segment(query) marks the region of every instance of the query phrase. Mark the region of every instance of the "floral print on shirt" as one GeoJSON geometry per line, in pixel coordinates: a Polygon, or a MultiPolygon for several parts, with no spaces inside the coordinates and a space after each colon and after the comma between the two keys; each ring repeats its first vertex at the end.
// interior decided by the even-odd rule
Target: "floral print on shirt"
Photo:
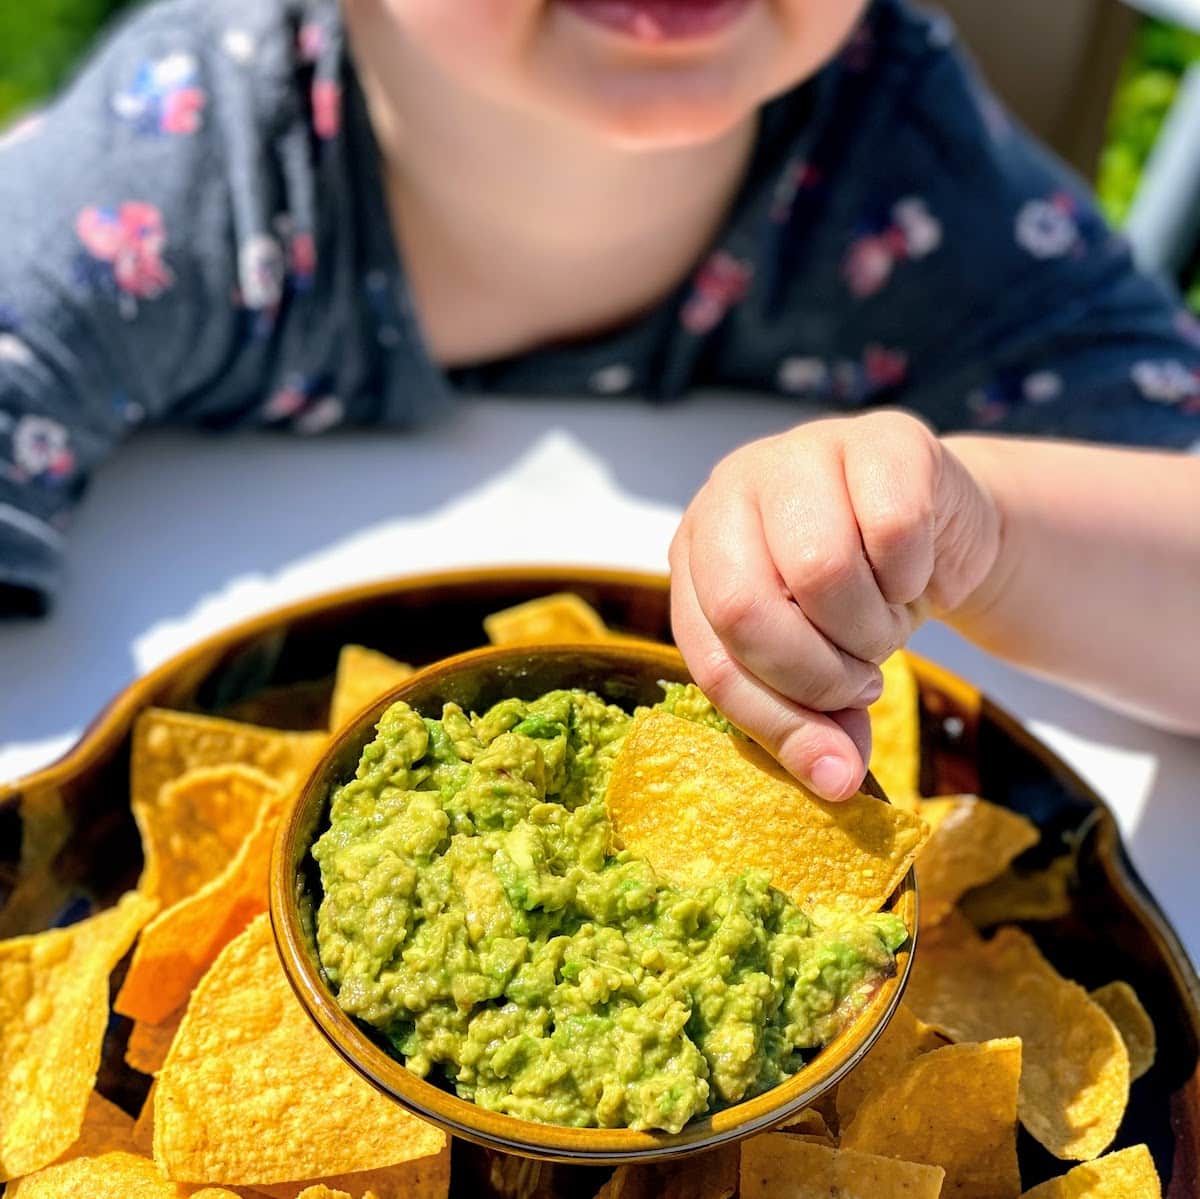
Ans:
{"type": "Polygon", "coordinates": [[[1060,190],[1047,196],[1031,198],[1022,204],[1015,217],[1014,234],[1017,245],[1036,259],[1045,260],[1073,256],[1078,257],[1085,253],[1089,243],[1098,243],[1111,240],[1112,236],[1094,211],[1082,205],[1076,197],[1066,190],[1060,190]]]}
{"type": "Polygon", "coordinates": [[[1144,399],[1160,404],[1179,405],[1186,411],[1200,411],[1200,368],[1189,368],[1181,361],[1174,359],[1137,361],[1131,368],[1130,376],[1138,391],[1144,399]]]}
{"type": "Polygon", "coordinates": [[[891,221],[882,229],[859,236],[851,244],[843,261],[843,276],[852,295],[859,299],[865,299],[878,293],[886,286],[897,263],[925,258],[938,249],[942,241],[942,223],[930,212],[925,200],[920,197],[906,197],[896,202],[891,209],[891,221]]]}
{"type": "Polygon", "coordinates": [[[970,391],[966,398],[966,407],[971,423],[985,428],[997,425],[1021,406],[1053,405],[1065,398],[1065,384],[1062,375],[1054,370],[1043,368],[1027,371],[1006,369],[997,371],[987,383],[970,391]]]}
{"type": "Polygon", "coordinates": [[[260,407],[260,416],[265,424],[278,426],[286,423],[293,431],[309,435],[321,433],[342,422],[345,417],[345,405],[339,397],[326,391],[326,380],[320,377],[293,373],[260,407]]]}
{"type": "Polygon", "coordinates": [[[221,45],[226,54],[235,62],[243,66],[249,66],[254,60],[257,53],[257,43],[252,33],[241,27],[232,27],[225,30],[221,38],[221,45]]]}
{"type": "Polygon", "coordinates": [[[35,362],[32,352],[26,343],[15,333],[7,331],[0,327],[0,361],[24,367],[30,366],[35,362]]]}
{"type": "Polygon", "coordinates": [[[75,231],[86,252],[86,257],[80,264],[80,273],[85,282],[115,293],[122,302],[122,314],[131,317],[136,314],[136,300],[156,299],[173,284],[173,275],[162,259],[166,238],[162,214],[156,206],[142,201],[126,201],[114,209],[90,204],[80,211],[75,221],[75,231]]]}
{"type": "Polygon", "coordinates": [[[721,322],[729,308],[743,300],[748,293],[753,273],[753,265],[725,251],[717,251],[702,264],[694,279],[692,291],[681,311],[681,324],[690,333],[703,334],[712,330],[721,322]]]}
{"type": "Polygon", "coordinates": [[[189,53],[176,52],[157,59],[144,62],[138,69],[130,86],[113,97],[113,111],[140,133],[193,134],[200,128],[202,116],[207,100],[206,92],[198,85],[199,69],[197,59],[189,53]]]}
{"type": "Polygon", "coordinates": [[[311,89],[311,96],[313,127],[318,137],[324,140],[330,140],[338,136],[341,126],[342,89],[337,80],[317,78],[313,83],[311,89]]]}
{"type": "Polygon", "coordinates": [[[843,356],[828,364],[820,358],[800,355],[787,357],[780,363],[776,373],[776,383],[780,390],[813,400],[829,402],[851,407],[868,403],[890,389],[898,388],[905,382],[908,372],[908,356],[904,351],[873,343],[866,346],[858,359],[843,356]]]}
{"type": "Polygon", "coordinates": [[[252,235],[244,240],[238,250],[239,299],[242,306],[256,310],[273,311],[278,305],[282,296],[285,273],[285,262],[283,250],[278,240],[269,234],[262,233],[252,235]]]}
{"type": "Polygon", "coordinates": [[[775,187],[769,212],[769,219],[776,224],[784,224],[791,216],[797,197],[800,192],[818,187],[823,182],[823,175],[820,169],[805,158],[798,158],[788,162],[775,187]]]}
{"type": "MultiPolygon", "coordinates": [[[[38,415],[25,415],[15,420],[10,433],[12,462],[15,469],[15,480],[33,480],[53,484],[66,480],[74,472],[75,458],[69,447],[67,430],[64,426],[50,418],[38,415]]],[[[14,478],[14,472],[9,471],[10,478],[14,478]]]]}

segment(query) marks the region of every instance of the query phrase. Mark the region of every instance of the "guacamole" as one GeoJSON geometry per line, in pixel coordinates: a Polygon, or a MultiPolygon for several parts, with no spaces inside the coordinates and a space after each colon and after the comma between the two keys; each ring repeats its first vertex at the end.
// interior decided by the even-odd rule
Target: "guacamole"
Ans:
{"type": "MultiPolygon", "coordinates": [[[[890,912],[817,924],[754,869],[691,891],[662,881],[646,862],[615,848],[604,799],[608,775],[632,717],[588,692],[559,690],[529,702],[507,698],[479,716],[448,703],[440,720],[423,718],[402,702],[386,710],[352,780],[333,793],[329,828],[312,848],[325,888],[316,923],[320,958],[343,1010],[370,1026],[418,1076],[438,1072],[461,1096],[493,1110],[548,1123],[677,1131],[690,1119],[762,1092],[794,1073],[864,1005],[909,935],[901,920],[890,912]]],[[[679,716],[729,728],[696,687],[667,684],[663,704],[679,716]]]]}

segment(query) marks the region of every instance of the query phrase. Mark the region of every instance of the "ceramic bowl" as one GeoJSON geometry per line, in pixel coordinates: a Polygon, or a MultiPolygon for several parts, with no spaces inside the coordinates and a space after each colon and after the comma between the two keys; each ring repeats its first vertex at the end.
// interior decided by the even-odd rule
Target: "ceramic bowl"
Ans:
{"type": "MultiPolygon", "coordinates": [[[[469,711],[481,711],[508,695],[530,700],[553,688],[585,688],[626,709],[660,699],[659,680],[687,681],[683,659],[670,647],[622,639],[611,643],[545,648],[505,647],[468,652],[431,665],[364,710],[338,734],[284,816],[274,849],[270,882],[270,915],[285,971],[304,1008],[340,1055],[362,1076],[408,1110],[455,1135],[501,1151],[559,1161],[608,1164],[683,1156],[779,1126],[830,1089],[863,1058],[896,1009],[908,979],[913,941],[897,955],[897,972],[883,984],[860,1015],[793,1077],[768,1092],[687,1124],[677,1135],[617,1128],[583,1129],[534,1122],[486,1110],[411,1072],[384,1050],[340,1009],[318,961],[313,918],[321,897],[319,876],[309,848],[327,826],[332,790],[350,777],[383,709],[402,698],[424,715],[438,717],[444,703],[454,701],[469,711]]],[[[918,899],[911,870],[888,903],[915,931],[918,899]]]]}

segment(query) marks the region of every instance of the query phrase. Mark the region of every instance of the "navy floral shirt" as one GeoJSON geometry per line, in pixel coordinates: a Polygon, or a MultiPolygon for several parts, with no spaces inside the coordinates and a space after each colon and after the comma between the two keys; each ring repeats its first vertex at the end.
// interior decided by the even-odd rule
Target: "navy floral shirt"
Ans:
{"type": "Polygon", "coordinates": [[[704,384],[777,392],[848,412],[883,403],[904,403],[942,429],[976,428],[1187,448],[1200,440],[1200,328],[1165,286],[1134,271],[1125,243],[1103,224],[1085,187],[1011,121],[955,47],[951,26],[894,0],[877,0],[839,56],[814,78],[764,108],[755,153],[722,234],[695,271],[657,311],[607,335],[447,374],[426,353],[389,225],[378,159],[333,0],[159,0],[118,29],[57,103],[6,132],[0,148],[0,606],[44,608],[59,582],[64,529],[93,469],[144,423],[276,428],[311,435],[342,424],[409,426],[452,408],[454,393],[625,394],[663,401],[704,384]]]}

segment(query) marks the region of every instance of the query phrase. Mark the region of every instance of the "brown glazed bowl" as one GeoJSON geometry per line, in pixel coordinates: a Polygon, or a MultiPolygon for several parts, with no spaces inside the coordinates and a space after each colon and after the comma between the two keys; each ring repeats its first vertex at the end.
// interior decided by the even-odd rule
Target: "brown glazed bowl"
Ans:
{"type": "MultiPolygon", "coordinates": [[[[481,711],[506,696],[531,699],[555,688],[584,688],[628,710],[660,699],[659,680],[686,681],[688,676],[681,657],[673,648],[621,638],[610,643],[532,648],[527,646],[476,650],[434,663],[364,710],[337,735],[282,820],[272,857],[269,898],[271,919],[284,969],[304,1008],[337,1051],[361,1075],[408,1110],[454,1134],[495,1150],[563,1162],[606,1164],[678,1157],[743,1138],[782,1124],[833,1086],[862,1059],[893,1015],[908,980],[913,942],[897,955],[897,972],[882,985],[863,1012],[797,1074],[768,1092],[707,1117],[695,1119],[676,1135],[621,1129],[574,1128],[531,1121],[489,1111],[411,1073],[386,1052],[340,1009],[318,960],[315,941],[315,910],[320,901],[320,877],[308,851],[327,824],[331,791],[350,778],[384,708],[403,699],[424,716],[438,717],[444,703],[454,701],[468,711],[481,711]]],[[[911,869],[888,903],[916,934],[917,896],[911,869]]]]}

